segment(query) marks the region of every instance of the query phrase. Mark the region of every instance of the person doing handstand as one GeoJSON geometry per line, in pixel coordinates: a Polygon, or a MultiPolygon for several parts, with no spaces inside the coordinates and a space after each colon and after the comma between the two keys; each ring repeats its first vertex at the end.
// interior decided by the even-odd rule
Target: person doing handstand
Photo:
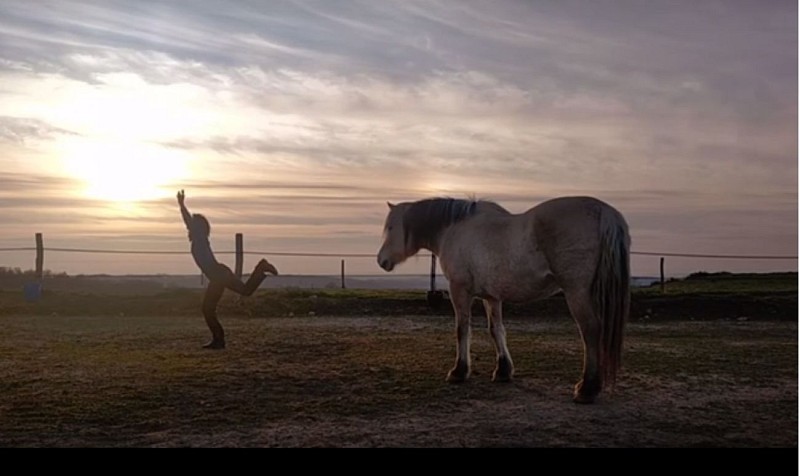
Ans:
{"type": "Polygon", "coordinates": [[[217,261],[211,249],[209,240],[210,232],[210,225],[207,219],[201,214],[190,214],[185,205],[185,195],[183,189],[176,194],[182,217],[188,231],[188,237],[191,243],[191,252],[195,262],[209,281],[202,304],[202,311],[206,322],[212,334],[212,340],[202,347],[209,349],[225,349],[225,343],[224,330],[217,318],[217,306],[226,288],[244,296],[251,296],[266,277],[265,273],[278,274],[278,270],[265,259],[261,259],[256,265],[252,273],[246,283],[242,282],[229,267],[217,261]]]}

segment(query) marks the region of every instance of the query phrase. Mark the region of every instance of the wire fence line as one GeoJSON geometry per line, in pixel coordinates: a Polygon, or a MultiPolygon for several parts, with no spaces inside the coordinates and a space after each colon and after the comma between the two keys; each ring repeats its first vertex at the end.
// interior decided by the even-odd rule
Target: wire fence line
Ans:
{"type": "MultiPolygon", "coordinates": [[[[39,285],[46,274],[44,267],[44,255],[48,252],[129,255],[186,255],[192,253],[187,250],[151,250],[44,247],[42,233],[36,233],[36,247],[6,247],[0,248],[0,252],[18,252],[31,251],[36,253],[36,264],[35,273],[37,281],[34,286],[39,285]]],[[[347,285],[347,279],[345,271],[345,258],[366,258],[375,259],[377,253],[341,253],[266,251],[245,251],[243,244],[243,234],[236,233],[236,249],[232,251],[226,250],[216,251],[221,255],[235,254],[235,274],[241,278],[243,274],[244,255],[275,256],[324,258],[335,258],[341,260],[341,288],[345,289],[347,285]]],[[[779,255],[712,254],[640,251],[631,250],[630,255],[656,256],[661,258],[659,268],[662,293],[666,292],[665,257],[699,258],[708,259],[771,260],[797,260],[797,256],[779,255]]],[[[428,297],[429,301],[443,292],[437,289],[436,280],[437,273],[436,268],[437,257],[431,253],[420,253],[419,257],[426,257],[431,259],[431,265],[428,297]]],[[[201,285],[205,278],[201,272],[201,285]]]]}
{"type": "MultiPolygon", "coordinates": [[[[191,251],[163,250],[106,250],[79,248],[56,248],[44,247],[43,251],[106,254],[141,254],[164,255],[180,255],[191,254],[191,251]]],[[[298,252],[278,252],[256,251],[242,251],[242,254],[253,255],[285,256],[304,257],[324,257],[347,258],[360,258],[375,257],[377,254],[357,253],[320,253],[298,252]]],[[[16,248],[0,248],[0,252],[7,251],[37,251],[36,247],[20,247],[16,248]]],[[[222,250],[224,251],[214,251],[215,254],[236,254],[236,251],[222,250]]],[[[424,256],[430,256],[430,254],[421,254],[424,256]]]]}
{"type": "MultiPolygon", "coordinates": [[[[632,255],[675,257],[721,259],[748,259],[771,260],[797,260],[799,256],[779,255],[743,255],[709,254],[666,252],[638,251],[630,251],[632,255]]],[[[75,248],[45,247],[43,251],[57,252],[107,254],[140,254],[163,255],[180,255],[191,254],[191,251],[163,250],[122,250],[75,248]]],[[[302,257],[365,258],[375,258],[376,253],[332,253],[298,252],[254,251],[243,251],[242,254],[255,255],[302,257]]],[[[37,247],[10,247],[6,248],[0,248],[0,252],[25,251],[36,251],[37,247]]],[[[215,251],[215,254],[236,254],[236,251],[222,250],[224,251],[215,251]]],[[[420,256],[429,257],[429,253],[421,253],[420,256]]]]}

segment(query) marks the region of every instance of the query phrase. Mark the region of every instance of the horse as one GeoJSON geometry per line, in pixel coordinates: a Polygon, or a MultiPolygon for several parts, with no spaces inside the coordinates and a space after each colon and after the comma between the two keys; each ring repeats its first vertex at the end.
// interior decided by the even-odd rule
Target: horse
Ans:
{"type": "Polygon", "coordinates": [[[492,373],[492,382],[512,381],[514,366],[507,345],[502,316],[502,301],[518,302],[539,300],[562,292],[583,343],[583,368],[581,378],[574,387],[573,402],[591,404],[606,386],[613,385],[620,368],[624,326],[630,310],[630,239],[628,226],[622,214],[610,205],[594,197],[570,196],[546,200],[519,214],[514,214],[491,200],[468,200],[440,197],[394,204],[388,201],[389,211],[385,219],[382,245],[377,254],[378,265],[388,272],[424,248],[438,257],[442,271],[449,282],[449,296],[454,310],[456,329],[456,359],[446,378],[449,383],[463,383],[470,375],[471,306],[474,299],[482,299],[496,353],[496,366],[492,373]]]}

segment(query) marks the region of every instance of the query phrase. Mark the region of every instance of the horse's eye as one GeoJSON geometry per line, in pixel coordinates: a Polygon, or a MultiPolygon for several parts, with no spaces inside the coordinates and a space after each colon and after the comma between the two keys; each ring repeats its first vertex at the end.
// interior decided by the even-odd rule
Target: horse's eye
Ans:
{"type": "Polygon", "coordinates": [[[393,227],[391,226],[389,226],[387,230],[390,232],[392,231],[393,227]]]}

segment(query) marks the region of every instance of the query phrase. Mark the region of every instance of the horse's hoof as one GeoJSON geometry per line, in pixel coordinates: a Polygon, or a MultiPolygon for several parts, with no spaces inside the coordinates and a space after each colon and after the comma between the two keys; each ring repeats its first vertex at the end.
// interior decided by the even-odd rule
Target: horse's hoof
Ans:
{"type": "Polygon", "coordinates": [[[504,359],[499,359],[496,367],[493,372],[492,377],[492,382],[508,382],[512,381],[513,369],[513,364],[511,364],[510,360],[504,359]]]}
{"type": "Polygon", "coordinates": [[[467,372],[458,372],[452,369],[448,374],[446,378],[446,382],[453,384],[457,384],[462,383],[466,380],[467,376],[467,372]]]}
{"type": "Polygon", "coordinates": [[[594,403],[595,399],[602,389],[602,385],[596,380],[590,381],[591,383],[587,384],[585,380],[582,380],[575,385],[573,401],[580,404],[589,404],[594,403]]]}
{"type": "Polygon", "coordinates": [[[596,396],[594,395],[589,395],[575,394],[573,398],[573,402],[577,404],[591,404],[595,402],[596,396]]]}
{"type": "Polygon", "coordinates": [[[492,382],[499,383],[508,383],[512,381],[513,379],[511,375],[503,374],[499,374],[495,372],[492,377],[492,382]]]}
{"type": "Polygon", "coordinates": [[[217,350],[221,350],[225,348],[225,343],[224,341],[212,340],[212,341],[202,346],[204,349],[217,350]]]}

